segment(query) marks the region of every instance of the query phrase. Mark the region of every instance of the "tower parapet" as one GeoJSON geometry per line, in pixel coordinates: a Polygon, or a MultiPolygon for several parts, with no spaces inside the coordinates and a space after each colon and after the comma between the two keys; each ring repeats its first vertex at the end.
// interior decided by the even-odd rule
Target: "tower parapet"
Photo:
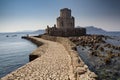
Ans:
{"type": "Polygon", "coordinates": [[[75,25],[74,24],[75,20],[73,16],[71,16],[71,10],[67,8],[63,8],[65,9],[61,9],[60,12],[60,17],[57,18],[57,28],[68,29],[73,29],[75,25]]]}
{"type": "Polygon", "coordinates": [[[60,17],[65,18],[70,18],[71,16],[71,10],[67,8],[63,8],[65,9],[61,9],[60,12],[60,17]]]}

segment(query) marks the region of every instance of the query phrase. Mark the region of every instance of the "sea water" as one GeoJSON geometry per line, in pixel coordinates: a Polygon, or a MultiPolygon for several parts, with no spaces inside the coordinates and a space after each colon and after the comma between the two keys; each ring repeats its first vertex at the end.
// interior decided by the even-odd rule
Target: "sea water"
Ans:
{"type": "Polygon", "coordinates": [[[21,39],[21,36],[23,36],[27,35],[22,33],[21,35],[20,33],[18,34],[10,33],[12,34],[8,33],[0,33],[0,78],[8,74],[13,71],[29,62],[29,54],[33,52],[32,51],[36,49],[37,47],[37,46],[29,41],[25,40],[26,39],[21,39]]]}

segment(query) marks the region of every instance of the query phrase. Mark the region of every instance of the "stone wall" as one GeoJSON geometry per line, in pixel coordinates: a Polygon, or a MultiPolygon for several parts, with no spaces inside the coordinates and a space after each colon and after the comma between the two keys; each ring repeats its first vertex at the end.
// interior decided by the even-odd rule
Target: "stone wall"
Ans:
{"type": "Polygon", "coordinates": [[[62,44],[68,52],[71,57],[71,63],[72,61],[71,65],[73,66],[73,70],[75,71],[73,71],[77,80],[84,80],[82,79],[87,80],[96,80],[97,76],[94,72],[90,71],[88,67],[81,59],[78,54],[76,50],[76,45],[68,39],[66,38],[61,37],[57,37],[44,35],[42,36],[41,37],[41,38],[49,40],[58,42],[62,44]]]}
{"type": "Polygon", "coordinates": [[[50,35],[51,36],[61,36],[65,37],[72,36],[81,36],[86,35],[86,29],[85,28],[81,28],[67,29],[58,29],[54,27],[47,29],[46,30],[46,34],[50,35]]]}
{"type": "Polygon", "coordinates": [[[32,42],[33,43],[35,43],[38,47],[42,45],[43,45],[43,43],[34,39],[29,37],[24,36],[21,38],[26,39],[32,42]]]}
{"type": "MultiPolygon", "coordinates": [[[[75,76],[73,76],[77,79],[75,80],[96,80],[97,76],[96,77],[95,73],[90,71],[87,65],[85,65],[83,61],[81,59],[78,54],[75,50],[76,45],[69,40],[69,39],[61,37],[56,37],[44,35],[42,35],[41,38],[49,40],[58,42],[62,44],[65,48],[66,50],[69,54],[71,58],[71,64],[73,68],[73,72],[75,76]]],[[[38,56],[39,58],[35,57],[34,59],[37,59],[35,60],[32,59],[33,61],[29,63],[28,63],[22,67],[21,67],[15,71],[14,71],[10,74],[9,74],[3,78],[1,79],[4,80],[15,80],[15,79],[19,80],[21,78],[25,78],[20,80],[31,80],[29,79],[35,80],[35,79],[37,80],[37,78],[35,78],[40,76],[32,77],[35,75],[37,75],[33,73],[31,76],[30,71],[34,71],[34,70],[36,71],[36,67],[38,66],[33,66],[36,64],[39,66],[37,67],[42,66],[37,64],[39,64],[39,60],[40,58],[39,56],[43,55],[44,56],[43,54],[46,53],[48,44],[43,42],[40,42],[39,38],[31,37],[25,37],[25,39],[31,40],[33,42],[42,46],[40,47],[31,54],[30,53],[31,57],[34,56],[38,56]],[[24,71],[28,73],[26,74],[23,74],[23,73],[24,71]],[[29,77],[26,77],[27,74],[28,74],[29,77]],[[34,67],[35,69],[33,69],[34,67]]],[[[39,73],[38,71],[37,74],[39,73]]]]}
{"type": "Polygon", "coordinates": [[[64,18],[67,17],[65,18],[70,18],[71,16],[71,10],[67,8],[64,8],[60,10],[60,17],[64,18]]]}
{"type": "Polygon", "coordinates": [[[40,41],[30,37],[21,37],[28,40],[29,40],[37,45],[39,48],[37,48],[37,49],[32,52],[29,56],[29,61],[32,61],[37,58],[44,54],[47,48],[47,44],[45,44],[41,42],[40,41]],[[39,46],[40,46],[41,47],[39,47],[39,46]]]}
{"type": "Polygon", "coordinates": [[[60,12],[60,17],[57,18],[57,28],[70,29],[74,29],[75,26],[74,21],[75,23],[74,19],[75,20],[73,16],[71,16],[71,10],[67,8],[63,8],[65,9],[61,9],[60,12]]]}

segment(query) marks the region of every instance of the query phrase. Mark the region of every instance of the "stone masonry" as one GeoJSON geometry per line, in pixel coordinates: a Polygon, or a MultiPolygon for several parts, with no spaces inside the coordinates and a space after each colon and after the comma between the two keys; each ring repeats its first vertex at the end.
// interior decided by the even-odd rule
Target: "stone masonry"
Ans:
{"type": "Polygon", "coordinates": [[[57,28],[63,29],[61,28],[66,29],[74,29],[75,24],[74,26],[74,24],[75,20],[74,22],[74,18],[75,17],[71,16],[71,10],[66,8],[62,9],[60,11],[60,17],[57,18],[57,28]]]}
{"type": "Polygon", "coordinates": [[[41,41],[45,45],[42,50],[40,46],[37,50],[38,51],[35,51],[31,54],[37,55],[41,55],[41,50],[42,52],[45,48],[46,45],[46,52],[44,52],[44,54],[40,57],[39,57],[36,59],[30,62],[22,67],[2,78],[2,80],[75,80],[74,77],[74,75],[72,71],[73,71],[72,69],[71,60],[70,56],[63,46],[59,43],[54,42],[46,40],[40,39],[41,38],[30,37],[38,41],[41,41]]]}
{"type": "MultiPolygon", "coordinates": [[[[67,40],[69,39],[60,38],[56,39],[52,37],[51,36],[51,40],[57,40],[57,42],[55,42],[34,37],[29,37],[29,39],[31,38],[32,40],[43,43],[43,45],[41,46],[31,54],[40,56],[36,59],[28,63],[22,67],[21,67],[15,71],[14,71],[11,73],[0,79],[3,80],[95,80],[95,79],[97,76],[92,72],[89,69],[80,58],[79,59],[77,53],[73,50],[71,50],[72,44],[72,43],[67,40]],[[66,45],[66,49],[65,47],[66,45]]],[[[49,36],[45,38],[49,39],[49,36]]]]}
{"type": "Polygon", "coordinates": [[[54,27],[51,28],[48,26],[47,25],[46,34],[53,36],[79,36],[86,35],[86,29],[84,28],[75,28],[75,19],[72,15],[71,17],[71,10],[67,8],[63,8],[65,9],[61,9],[60,12],[60,17],[57,18],[57,27],[55,24],[54,27]]]}

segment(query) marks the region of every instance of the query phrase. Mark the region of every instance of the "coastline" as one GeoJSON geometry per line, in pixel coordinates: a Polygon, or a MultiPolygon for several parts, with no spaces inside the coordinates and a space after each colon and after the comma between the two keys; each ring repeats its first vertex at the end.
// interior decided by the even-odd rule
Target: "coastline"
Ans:
{"type": "MultiPolygon", "coordinates": [[[[70,63],[71,62],[72,73],[74,74],[74,78],[78,80],[85,78],[90,79],[96,80],[95,79],[96,77],[97,79],[97,77],[94,72],[91,72],[88,67],[88,66],[84,64],[84,63],[78,55],[78,54],[75,50],[75,44],[73,43],[69,40],[67,38],[57,37],[47,36],[45,35],[41,37],[41,38],[54,41],[59,43],[63,45],[64,46],[66,51],[68,52],[71,59],[70,63]]],[[[30,60],[32,61],[22,67],[18,69],[15,71],[14,71],[1,79],[3,80],[7,79],[5,78],[9,79],[12,74],[12,77],[10,78],[14,78],[15,79],[14,75],[15,75],[24,70],[27,71],[24,69],[26,69],[29,71],[29,70],[30,66],[34,64],[39,58],[40,60],[40,57],[42,54],[43,56],[47,48],[46,46],[48,46],[48,44],[44,43],[43,42],[42,46],[38,47],[39,48],[34,51],[33,52],[30,57],[32,57],[32,55],[35,56],[33,55],[37,55],[37,57],[35,57],[32,59],[30,60]],[[29,67],[28,69],[27,69],[28,65],[29,67]],[[35,59],[36,58],[38,59],[35,59]]],[[[29,39],[36,43],[40,43],[39,42],[38,38],[33,37],[29,37],[29,39]]],[[[21,78],[23,77],[18,77],[21,78]]],[[[29,72],[27,73],[29,74],[29,72]]],[[[41,43],[40,44],[41,46],[41,43]]]]}
{"type": "Polygon", "coordinates": [[[115,44],[120,44],[119,38],[117,37],[116,39],[115,37],[113,38],[110,36],[93,35],[89,35],[89,36],[71,37],[69,39],[77,45],[77,49],[79,54],[81,58],[85,63],[86,64],[89,66],[90,70],[91,70],[97,74],[100,80],[113,80],[113,79],[115,80],[120,79],[120,70],[119,72],[120,65],[119,67],[120,61],[120,46],[115,44]]]}
{"type": "Polygon", "coordinates": [[[5,37],[9,34],[7,33],[8,34],[4,33],[6,34],[0,34],[0,78],[1,78],[15,70],[29,62],[29,54],[34,50],[38,47],[37,46],[31,42],[27,40],[23,39],[21,39],[21,36],[25,36],[25,34],[16,34],[12,33],[14,34],[10,33],[9,36],[10,37],[5,37]],[[14,36],[12,35],[18,35],[16,36],[12,37],[14,36]]]}

